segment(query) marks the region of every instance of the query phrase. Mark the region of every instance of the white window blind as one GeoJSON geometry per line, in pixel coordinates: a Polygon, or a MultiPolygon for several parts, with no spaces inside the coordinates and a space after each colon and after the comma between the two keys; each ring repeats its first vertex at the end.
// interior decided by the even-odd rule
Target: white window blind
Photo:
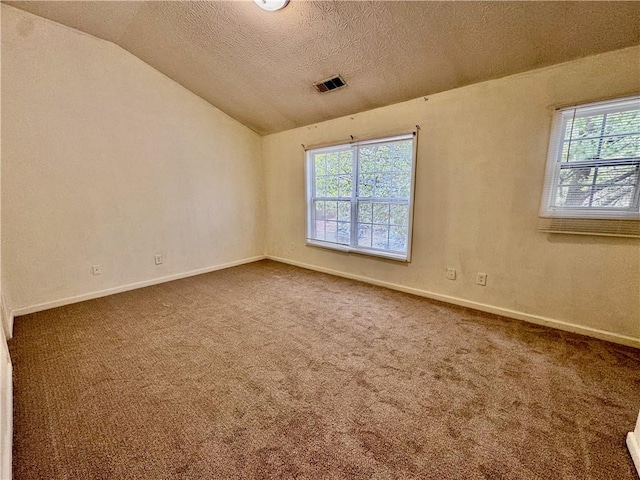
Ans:
{"type": "Polygon", "coordinates": [[[556,112],[552,128],[544,190],[540,213],[542,230],[604,235],[640,236],[639,208],[640,200],[640,96],[621,99],[562,109],[556,112]]]}
{"type": "Polygon", "coordinates": [[[307,242],[312,245],[406,261],[410,259],[414,175],[415,167],[415,133],[404,135],[307,150],[306,159],[307,183],[307,242]]]}

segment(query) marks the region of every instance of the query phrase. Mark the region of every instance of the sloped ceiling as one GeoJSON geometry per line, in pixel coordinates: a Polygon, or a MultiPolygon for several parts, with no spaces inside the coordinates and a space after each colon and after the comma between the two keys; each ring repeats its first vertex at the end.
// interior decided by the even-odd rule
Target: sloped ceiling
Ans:
{"type": "MultiPolygon", "coordinates": [[[[89,1],[3,2],[115,43],[260,134],[273,133],[482,81],[640,43],[640,2],[554,2],[310,1],[292,0],[283,11],[263,12],[252,1],[187,1],[89,1]],[[318,94],[311,84],[335,74],[342,74],[349,87],[330,93],[318,94]]],[[[640,63],[629,68],[640,69],[640,63]]]]}

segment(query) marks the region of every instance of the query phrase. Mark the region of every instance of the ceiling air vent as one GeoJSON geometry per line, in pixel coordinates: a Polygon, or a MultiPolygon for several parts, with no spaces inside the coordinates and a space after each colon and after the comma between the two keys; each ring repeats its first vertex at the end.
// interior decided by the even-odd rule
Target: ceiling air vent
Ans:
{"type": "Polygon", "coordinates": [[[321,93],[324,93],[338,89],[346,86],[346,82],[344,80],[341,76],[338,75],[319,82],[315,82],[313,85],[316,90],[321,93]]]}

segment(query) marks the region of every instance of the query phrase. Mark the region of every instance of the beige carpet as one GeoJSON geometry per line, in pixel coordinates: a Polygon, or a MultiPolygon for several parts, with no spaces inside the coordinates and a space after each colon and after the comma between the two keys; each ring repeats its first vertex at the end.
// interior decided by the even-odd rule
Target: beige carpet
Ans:
{"type": "Polygon", "coordinates": [[[634,480],[634,467],[624,443],[626,432],[633,429],[640,405],[640,351],[592,339],[459,308],[396,292],[269,261],[265,261],[17,318],[10,348],[14,364],[15,405],[14,464],[15,479],[513,479],[634,480]]]}

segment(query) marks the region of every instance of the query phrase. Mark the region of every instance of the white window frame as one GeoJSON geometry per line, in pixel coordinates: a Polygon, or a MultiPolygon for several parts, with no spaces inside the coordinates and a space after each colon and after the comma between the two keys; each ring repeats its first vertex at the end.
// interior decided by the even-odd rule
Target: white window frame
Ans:
{"type": "Polygon", "coordinates": [[[345,252],[361,254],[406,262],[410,262],[411,258],[415,181],[417,146],[417,131],[406,134],[314,148],[306,148],[305,169],[307,201],[306,206],[306,217],[307,221],[306,236],[307,245],[315,246],[345,252]],[[409,209],[407,230],[406,253],[357,245],[357,206],[359,200],[370,201],[375,201],[376,197],[358,197],[359,164],[358,159],[358,149],[363,146],[379,143],[385,143],[412,139],[412,155],[410,181],[410,190],[408,199],[394,199],[384,198],[385,202],[394,203],[408,203],[409,209]],[[315,154],[349,150],[353,150],[352,189],[352,197],[316,197],[313,158],[315,154]],[[351,201],[351,211],[350,220],[351,226],[350,245],[312,238],[315,212],[314,201],[319,199],[346,201],[351,201]]]}
{"type": "MultiPolygon", "coordinates": [[[[640,96],[633,96],[624,98],[581,105],[559,109],[555,113],[553,120],[548,153],[544,187],[540,210],[540,216],[544,218],[563,218],[640,220],[640,179],[636,182],[632,206],[623,208],[586,206],[588,207],[575,207],[558,206],[554,204],[560,181],[560,173],[562,165],[567,166],[567,162],[563,162],[563,144],[567,124],[571,119],[603,113],[611,113],[630,110],[640,107],[640,96]]],[[[635,165],[640,169],[640,157],[632,157],[625,159],[597,159],[570,163],[572,167],[591,167],[598,166],[635,165]]]]}

